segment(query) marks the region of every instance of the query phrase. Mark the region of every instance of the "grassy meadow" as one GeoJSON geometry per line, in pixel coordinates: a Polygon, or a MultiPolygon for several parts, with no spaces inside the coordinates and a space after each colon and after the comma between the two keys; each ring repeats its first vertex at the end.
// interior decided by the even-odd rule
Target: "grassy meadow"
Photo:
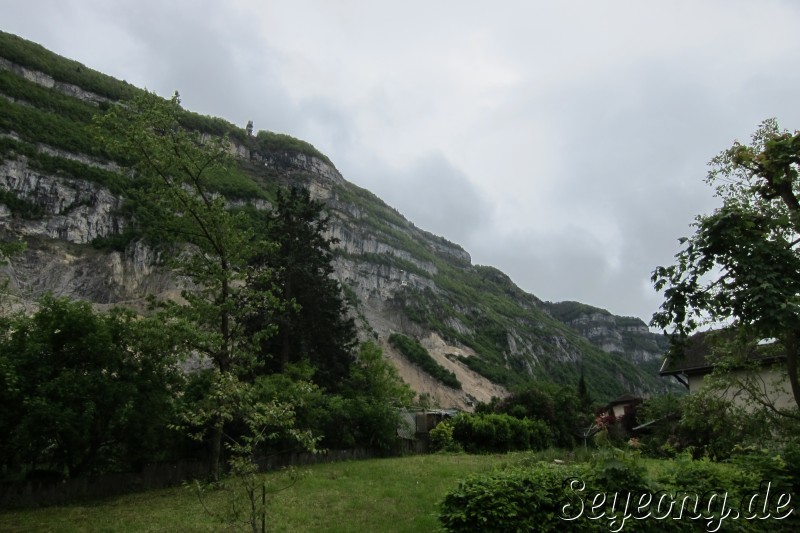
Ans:
{"type": "MultiPolygon", "coordinates": [[[[442,531],[438,517],[444,496],[471,474],[488,474],[495,470],[516,466],[530,467],[539,462],[552,463],[556,458],[568,463],[586,463],[596,457],[597,451],[577,448],[573,451],[550,449],[539,452],[521,452],[488,455],[458,454],[435,454],[331,463],[299,468],[300,478],[292,484],[284,472],[274,472],[261,475],[259,482],[266,481],[269,491],[267,497],[267,532],[405,532],[412,533],[442,531]]],[[[234,525],[210,514],[224,512],[231,500],[227,491],[218,489],[205,494],[202,503],[193,487],[175,487],[61,506],[8,510],[0,510],[0,532],[193,532],[250,531],[245,507],[250,502],[240,486],[235,500],[242,510],[240,521],[234,525]]],[[[733,466],[725,463],[708,464],[698,461],[683,464],[682,475],[727,476],[724,487],[736,491],[733,466]]],[[[666,479],[682,461],[639,457],[635,460],[650,479],[666,479]]],[[[771,520],[769,525],[785,527],[779,531],[796,531],[796,522],[771,520]]],[[[736,526],[748,526],[747,531],[760,530],[754,522],[736,526]]]]}
{"type": "MultiPolygon", "coordinates": [[[[530,454],[517,453],[505,455],[425,455],[323,464],[302,468],[304,475],[291,487],[268,495],[268,531],[295,532],[305,531],[338,532],[421,532],[439,530],[437,516],[441,499],[464,477],[529,458],[530,454]]],[[[226,525],[208,514],[192,489],[176,487],[72,505],[8,511],[0,511],[0,532],[132,532],[149,531],[178,532],[227,531],[226,525]]],[[[224,507],[225,493],[217,492],[208,495],[206,505],[214,511],[224,507]]],[[[278,473],[264,474],[269,488],[287,484],[285,476],[278,473]]],[[[247,524],[241,524],[237,530],[247,531],[247,524]]],[[[248,499],[242,494],[242,505],[248,499]]]]}

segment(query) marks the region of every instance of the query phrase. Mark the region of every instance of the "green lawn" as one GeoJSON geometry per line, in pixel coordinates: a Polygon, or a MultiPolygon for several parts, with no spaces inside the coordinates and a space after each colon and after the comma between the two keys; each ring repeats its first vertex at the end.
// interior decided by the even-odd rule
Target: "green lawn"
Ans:
{"type": "MultiPolygon", "coordinates": [[[[288,489],[268,496],[268,531],[297,532],[423,532],[438,530],[438,505],[448,491],[457,485],[458,481],[471,473],[488,471],[497,466],[519,461],[525,454],[495,455],[428,455],[323,464],[303,469],[306,475],[288,489]]],[[[86,504],[0,512],[0,532],[37,531],[75,532],[148,531],[226,531],[225,525],[207,515],[194,492],[185,488],[173,488],[118,497],[86,504]]],[[[217,493],[210,496],[208,506],[215,507],[222,503],[222,495],[217,493]]],[[[268,474],[264,478],[273,485],[283,480],[278,474],[268,474]]]]}
{"type": "MultiPolygon", "coordinates": [[[[531,465],[539,460],[550,464],[555,458],[577,463],[588,461],[595,451],[576,448],[572,453],[554,449],[537,452],[520,452],[503,455],[424,455],[322,464],[300,469],[304,476],[288,488],[268,495],[268,532],[420,532],[441,531],[438,520],[439,506],[445,495],[457,486],[458,482],[473,473],[486,473],[495,468],[516,465],[531,465]]],[[[0,532],[185,532],[248,531],[249,526],[242,522],[234,529],[208,513],[192,489],[178,487],[134,494],[80,504],[0,512],[0,532]]],[[[659,479],[677,465],[674,461],[640,458],[651,479],[659,479]]],[[[204,500],[205,508],[220,511],[228,500],[226,491],[213,491],[204,500]]],[[[269,487],[276,488],[287,483],[285,474],[271,473],[263,476],[269,487]]],[[[237,503],[244,506],[248,501],[242,491],[237,503]]],[[[730,469],[728,465],[720,464],[715,468],[730,469]]]]}

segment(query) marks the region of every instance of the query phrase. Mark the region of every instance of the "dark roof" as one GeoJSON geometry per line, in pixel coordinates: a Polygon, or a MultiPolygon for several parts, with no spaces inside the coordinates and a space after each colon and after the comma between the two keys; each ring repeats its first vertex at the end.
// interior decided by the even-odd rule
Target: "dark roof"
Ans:
{"type": "MultiPolygon", "coordinates": [[[[722,337],[733,340],[735,334],[734,330],[698,332],[687,339],[683,345],[669,354],[665,359],[658,374],[663,376],[679,374],[689,374],[708,373],[713,369],[714,361],[711,355],[713,351],[713,344],[712,339],[722,337]],[[678,355],[675,355],[674,351],[678,351],[678,355]]],[[[755,349],[751,349],[747,359],[768,364],[784,359],[785,356],[766,355],[759,352],[755,349]]]]}
{"type": "Polygon", "coordinates": [[[642,398],[627,394],[619,397],[609,402],[608,407],[616,405],[638,402],[642,402],[643,400],[642,398]]]}

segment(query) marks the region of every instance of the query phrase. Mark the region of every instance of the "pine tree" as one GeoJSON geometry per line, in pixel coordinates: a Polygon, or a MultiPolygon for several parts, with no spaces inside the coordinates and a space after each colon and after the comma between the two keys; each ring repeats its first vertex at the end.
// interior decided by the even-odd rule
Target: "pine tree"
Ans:
{"type": "Polygon", "coordinates": [[[258,258],[275,272],[274,282],[278,296],[289,304],[284,312],[275,318],[278,326],[278,333],[262,343],[262,353],[267,359],[268,369],[273,372],[281,371],[288,363],[308,360],[315,369],[314,382],[329,390],[338,390],[349,375],[357,340],[354,322],[348,315],[340,284],[333,278],[332,247],[336,240],[328,237],[328,222],[323,203],[312,199],[306,189],[295,187],[279,192],[274,213],[269,216],[267,227],[268,237],[277,246],[258,258]]]}
{"type": "Polygon", "coordinates": [[[582,368],[580,377],[577,388],[577,395],[580,402],[581,406],[584,410],[588,409],[591,406],[592,402],[585,380],[583,370],[582,368]]]}

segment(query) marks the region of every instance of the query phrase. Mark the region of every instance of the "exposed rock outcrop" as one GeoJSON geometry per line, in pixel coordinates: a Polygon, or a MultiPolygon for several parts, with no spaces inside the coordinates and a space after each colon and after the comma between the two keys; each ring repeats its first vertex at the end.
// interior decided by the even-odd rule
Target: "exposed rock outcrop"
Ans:
{"type": "Polygon", "coordinates": [[[16,160],[5,160],[0,165],[0,189],[7,191],[17,197],[41,208],[45,214],[38,220],[18,220],[6,215],[5,225],[22,235],[29,236],[41,236],[81,244],[90,243],[93,239],[119,233],[126,223],[116,214],[121,204],[121,199],[114,195],[107,189],[91,182],[48,175],[29,168],[26,158],[22,157],[16,160]]]}
{"type": "Polygon", "coordinates": [[[613,315],[605,310],[574,302],[548,303],[549,312],[585,337],[588,341],[608,353],[620,354],[632,361],[639,363],[660,361],[668,346],[668,341],[663,335],[652,333],[643,321],[634,317],[621,317],[613,315]]]}

